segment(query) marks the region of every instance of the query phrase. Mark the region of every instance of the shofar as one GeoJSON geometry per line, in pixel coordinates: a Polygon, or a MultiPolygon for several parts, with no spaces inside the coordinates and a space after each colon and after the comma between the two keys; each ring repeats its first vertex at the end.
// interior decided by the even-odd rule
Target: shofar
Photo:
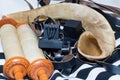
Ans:
{"type": "Polygon", "coordinates": [[[111,28],[110,24],[108,22],[101,14],[94,10],[86,6],[77,4],[69,3],[60,3],[58,4],[50,5],[43,7],[28,11],[20,12],[12,14],[7,15],[7,16],[12,18],[19,22],[27,21],[28,16],[31,23],[34,19],[36,17],[39,15],[42,15],[49,16],[49,17],[57,19],[57,18],[64,19],[75,20],[82,21],[83,27],[85,30],[85,31],[80,37],[78,41],[78,43],[77,47],[80,54],[90,60],[98,60],[103,59],[111,55],[115,47],[115,39],[113,30],[111,28]]]}

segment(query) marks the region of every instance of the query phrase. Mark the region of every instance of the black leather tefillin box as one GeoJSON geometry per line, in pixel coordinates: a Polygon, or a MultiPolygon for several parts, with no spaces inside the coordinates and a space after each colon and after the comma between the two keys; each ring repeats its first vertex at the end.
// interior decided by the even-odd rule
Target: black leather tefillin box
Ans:
{"type": "Polygon", "coordinates": [[[43,24],[44,28],[44,32],[41,39],[40,37],[39,40],[39,47],[43,49],[61,49],[68,46],[69,43],[71,47],[72,45],[73,47],[73,45],[79,37],[82,32],[84,31],[81,26],[81,22],[79,21],[69,20],[67,21],[66,21],[64,25],[52,24],[43,24]]]}
{"type": "Polygon", "coordinates": [[[80,35],[84,30],[82,27],[82,25],[80,21],[68,20],[66,21],[62,24],[58,25],[60,24],[43,24],[43,33],[39,38],[39,48],[43,49],[42,50],[47,52],[47,54],[51,54],[51,52],[54,56],[53,55],[54,59],[59,60],[61,60],[63,56],[68,54],[70,51],[70,47],[74,46],[74,45],[78,39],[80,35]]]}

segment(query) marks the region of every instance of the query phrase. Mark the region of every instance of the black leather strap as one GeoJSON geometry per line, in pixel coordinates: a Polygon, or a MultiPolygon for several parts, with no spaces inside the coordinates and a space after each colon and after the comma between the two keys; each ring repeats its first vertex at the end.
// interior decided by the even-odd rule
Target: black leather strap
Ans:
{"type": "Polygon", "coordinates": [[[98,67],[103,67],[109,72],[115,74],[119,74],[120,76],[120,66],[115,66],[111,64],[105,62],[97,61],[96,62],[98,65],[98,67]]]}
{"type": "Polygon", "coordinates": [[[24,0],[28,5],[31,11],[33,8],[34,10],[33,6],[30,4],[31,3],[26,0],[24,0]]]}
{"type": "Polygon", "coordinates": [[[53,61],[54,67],[55,69],[60,70],[62,74],[69,75],[72,71],[73,67],[76,65],[75,61],[76,63],[74,56],[71,60],[64,62],[59,62],[53,61]]]}
{"type": "Polygon", "coordinates": [[[51,0],[37,0],[39,5],[44,6],[49,4],[51,0]]]}

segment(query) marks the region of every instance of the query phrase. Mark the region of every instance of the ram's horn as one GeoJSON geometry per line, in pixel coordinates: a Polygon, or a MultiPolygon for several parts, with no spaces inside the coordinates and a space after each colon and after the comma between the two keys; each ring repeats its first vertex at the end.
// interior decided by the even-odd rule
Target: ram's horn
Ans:
{"type": "Polygon", "coordinates": [[[111,27],[108,22],[101,14],[90,8],[86,6],[77,4],[69,3],[60,3],[58,4],[50,5],[36,9],[28,11],[21,12],[13,14],[7,15],[7,16],[12,18],[19,22],[27,21],[27,17],[29,17],[29,20],[32,21],[33,21],[35,17],[37,17],[39,15],[43,15],[48,16],[53,18],[70,19],[75,20],[82,21],[83,27],[86,31],[81,35],[78,41],[78,45],[77,46],[79,53],[85,57],[90,60],[98,60],[103,59],[111,55],[115,47],[115,39],[113,29],[112,31],[111,27]]]}

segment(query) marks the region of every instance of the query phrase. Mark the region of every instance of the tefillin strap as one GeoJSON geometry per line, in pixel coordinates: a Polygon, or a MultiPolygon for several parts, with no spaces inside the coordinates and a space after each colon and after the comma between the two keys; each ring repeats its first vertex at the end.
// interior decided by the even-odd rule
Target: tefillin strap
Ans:
{"type": "Polygon", "coordinates": [[[38,1],[38,5],[43,6],[48,5],[49,4],[51,0],[36,0],[38,1]]]}

